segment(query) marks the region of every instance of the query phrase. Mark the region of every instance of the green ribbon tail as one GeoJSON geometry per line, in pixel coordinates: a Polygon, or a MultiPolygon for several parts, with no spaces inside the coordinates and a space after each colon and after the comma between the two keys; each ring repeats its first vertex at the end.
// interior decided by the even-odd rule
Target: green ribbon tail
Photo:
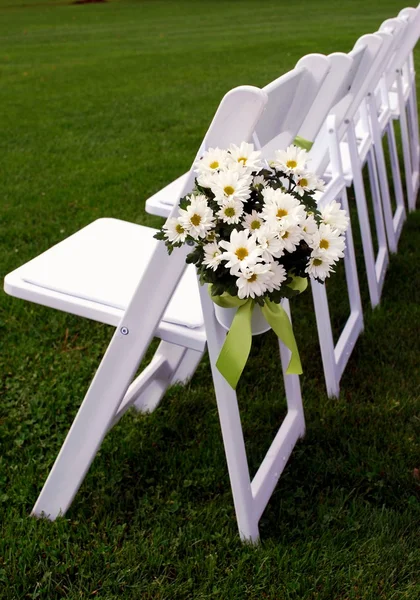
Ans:
{"type": "Polygon", "coordinates": [[[261,310],[266,320],[272,328],[278,337],[291,352],[291,356],[288,367],[286,371],[287,374],[302,374],[302,367],[298,350],[292,326],[289,318],[286,312],[280,304],[276,304],[267,300],[261,310]]]}
{"type": "Polygon", "coordinates": [[[313,146],[313,142],[310,141],[297,135],[293,141],[294,145],[299,147],[309,152],[313,146]]]}
{"type": "Polygon", "coordinates": [[[254,303],[251,299],[240,305],[236,313],[216,363],[217,368],[233,389],[236,389],[238,383],[248,358],[251,349],[252,339],[251,320],[254,303]]]}

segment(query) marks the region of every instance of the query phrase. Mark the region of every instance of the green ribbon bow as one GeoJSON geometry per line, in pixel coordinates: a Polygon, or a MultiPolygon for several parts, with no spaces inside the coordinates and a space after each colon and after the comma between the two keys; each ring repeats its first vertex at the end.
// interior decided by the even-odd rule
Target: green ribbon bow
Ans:
{"type": "Polygon", "coordinates": [[[309,152],[313,146],[313,142],[310,141],[303,138],[299,136],[296,136],[293,142],[294,145],[304,149],[309,152]]]}
{"type": "MultiPolygon", "coordinates": [[[[251,299],[240,299],[227,294],[223,294],[219,296],[210,296],[214,303],[224,308],[238,308],[216,363],[216,367],[234,390],[237,385],[246,363],[251,349],[252,337],[251,323],[252,313],[256,303],[251,299]]],[[[261,310],[265,319],[285,346],[292,352],[286,374],[302,374],[302,368],[298,350],[291,323],[287,313],[280,304],[266,300],[261,310]]],[[[307,288],[307,278],[294,277],[292,282],[287,286],[301,293],[307,288]]]]}

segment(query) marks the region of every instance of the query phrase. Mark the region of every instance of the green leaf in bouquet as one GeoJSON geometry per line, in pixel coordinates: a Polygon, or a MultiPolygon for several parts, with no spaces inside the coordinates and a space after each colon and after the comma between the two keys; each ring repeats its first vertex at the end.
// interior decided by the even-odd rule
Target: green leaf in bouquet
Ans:
{"type": "Polygon", "coordinates": [[[184,210],[190,205],[191,201],[190,195],[185,195],[187,196],[182,197],[179,202],[179,208],[184,210]]]}
{"type": "Polygon", "coordinates": [[[165,240],[166,236],[165,231],[164,233],[163,229],[160,229],[153,237],[158,240],[165,240]]]}
{"type": "Polygon", "coordinates": [[[197,177],[195,180],[195,189],[199,192],[207,197],[207,199],[212,200],[216,197],[215,196],[211,189],[200,185],[197,180],[197,177]]]}

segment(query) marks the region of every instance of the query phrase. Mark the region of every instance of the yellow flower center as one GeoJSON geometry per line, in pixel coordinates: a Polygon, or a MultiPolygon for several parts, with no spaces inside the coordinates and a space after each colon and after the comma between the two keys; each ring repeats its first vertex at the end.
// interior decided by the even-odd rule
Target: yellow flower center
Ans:
{"type": "Polygon", "coordinates": [[[243,247],[239,247],[235,252],[235,254],[240,261],[244,260],[249,254],[247,248],[243,247]]]}
{"type": "Polygon", "coordinates": [[[201,216],[197,214],[194,214],[190,219],[191,223],[195,226],[196,226],[200,225],[201,221],[201,216]]]}
{"type": "Polygon", "coordinates": [[[233,187],[231,186],[226,186],[224,189],[225,194],[228,195],[232,195],[234,192],[235,191],[233,187]]]}
{"type": "Polygon", "coordinates": [[[219,167],[219,163],[218,161],[214,161],[210,164],[210,168],[213,169],[217,169],[219,167]]]}
{"type": "Polygon", "coordinates": [[[236,213],[235,209],[232,207],[228,207],[224,210],[224,214],[229,218],[230,217],[234,217],[236,213]]]}
{"type": "Polygon", "coordinates": [[[245,157],[240,157],[239,159],[238,157],[238,162],[242,162],[244,166],[246,164],[247,160],[247,158],[245,157]]]}
{"type": "Polygon", "coordinates": [[[281,218],[287,215],[288,213],[288,211],[282,208],[280,208],[279,210],[278,208],[277,215],[276,213],[277,218],[281,218]]]}
{"type": "Polygon", "coordinates": [[[283,239],[287,239],[289,237],[289,233],[290,232],[286,231],[282,233],[282,237],[283,239]]]}
{"type": "Polygon", "coordinates": [[[292,169],[296,167],[297,166],[297,162],[294,160],[290,160],[286,162],[286,165],[287,167],[292,169]]]}
{"type": "Polygon", "coordinates": [[[323,261],[320,259],[316,258],[313,260],[313,264],[316,268],[317,267],[323,264],[323,261]]]}
{"type": "Polygon", "coordinates": [[[255,220],[251,222],[251,229],[253,230],[258,229],[262,226],[261,225],[260,221],[256,220],[255,220]]]}
{"type": "Polygon", "coordinates": [[[253,282],[254,282],[257,280],[257,276],[254,272],[254,274],[250,276],[247,280],[252,283],[253,282]]]}
{"type": "Polygon", "coordinates": [[[298,181],[298,185],[302,187],[306,187],[308,184],[308,180],[305,178],[303,178],[298,181]]]}
{"type": "Polygon", "coordinates": [[[327,239],[321,239],[319,246],[321,248],[327,250],[329,248],[330,244],[327,239]]]}
{"type": "Polygon", "coordinates": [[[175,228],[176,232],[179,234],[185,233],[183,232],[185,231],[181,224],[178,223],[175,228]]]}

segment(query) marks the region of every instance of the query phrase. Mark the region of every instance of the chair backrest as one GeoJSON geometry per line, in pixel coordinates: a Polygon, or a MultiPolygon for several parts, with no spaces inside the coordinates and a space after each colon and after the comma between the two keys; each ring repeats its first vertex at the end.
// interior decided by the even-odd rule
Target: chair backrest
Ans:
{"type": "Polygon", "coordinates": [[[411,43],[411,37],[413,22],[405,19],[397,18],[388,19],[382,23],[377,33],[380,35],[384,33],[392,36],[392,48],[390,52],[389,60],[383,63],[383,72],[385,79],[386,88],[390,89],[395,80],[397,69],[401,69],[404,64],[408,59],[410,52],[412,48],[411,43]]]}
{"type": "MultiPolygon", "coordinates": [[[[310,141],[314,140],[322,125],[328,115],[330,108],[343,96],[343,90],[348,88],[349,82],[352,79],[353,61],[347,54],[337,52],[326,57],[329,64],[329,70],[318,91],[318,93],[309,110],[305,119],[301,125],[298,132],[299,136],[310,141]]],[[[310,70],[311,64],[317,55],[311,54],[304,57],[297,63],[296,68],[304,66],[310,70]]]]}
{"type": "MultiPolygon", "coordinates": [[[[340,139],[345,133],[347,126],[347,121],[353,119],[360,105],[370,89],[370,85],[379,56],[382,55],[381,50],[384,42],[380,35],[369,34],[361,37],[356,43],[349,55],[354,62],[354,69],[348,74],[347,90],[341,89],[342,97],[336,97],[337,102],[330,110],[330,114],[334,116],[336,126],[340,139]]],[[[315,141],[310,154],[312,159],[311,168],[321,177],[325,171],[329,161],[329,151],[325,131],[321,130],[315,141]]]]}
{"type": "Polygon", "coordinates": [[[411,25],[409,34],[404,41],[404,43],[409,50],[409,63],[410,69],[414,70],[414,62],[413,55],[412,51],[418,40],[420,36],[420,3],[417,8],[408,7],[400,11],[398,18],[408,21],[411,25]]]}
{"type": "Polygon", "coordinates": [[[296,136],[303,122],[317,95],[322,83],[327,75],[330,67],[327,57],[320,55],[312,55],[311,60],[306,63],[302,62],[291,71],[275,80],[263,88],[268,98],[266,107],[256,126],[254,137],[254,143],[261,149],[263,156],[268,158],[272,156],[275,150],[285,147],[291,143],[296,136]]]}
{"type": "MultiPolygon", "coordinates": [[[[176,249],[169,257],[164,243],[160,242],[157,246],[130,302],[122,319],[125,328],[135,331],[138,327],[139,315],[142,322],[142,331],[130,348],[132,352],[137,352],[139,357],[143,357],[148,346],[186,266],[185,259],[190,249],[186,245],[176,249]],[[147,319],[142,317],[147,314],[147,319]]],[[[203,143],[196,158],[200,157],[203,151],[211,147],[226,148],[232,143],[239,144],[250,139],[267,100],[267,96],[263,90],[250,86],[241,86],[227,93],[222,100],[205,136],[203,143]]],[[[192,166],[180,195],[182,197],[191,192],[194,186],[195,173],[192,166]]],[[[178,202],[172,210],[172,214],[176,213],[178,206],[178,202]]]]}
{"type": "MultiPolygon", "coordinates": [[[[320,88],[319,92],[298,132],[299,136],[311,141],[315,140],[332,107],[336,105],[350,90],[360,62],[363,56],[364,48],[360,48],[354,55],[342,53],[334,53],[327,56],[330,65],[330,69],[320,88]]],[[[312,55],[308,55],[299,61],[298,66],[301,62],[309,60],[312,55]]]]}

